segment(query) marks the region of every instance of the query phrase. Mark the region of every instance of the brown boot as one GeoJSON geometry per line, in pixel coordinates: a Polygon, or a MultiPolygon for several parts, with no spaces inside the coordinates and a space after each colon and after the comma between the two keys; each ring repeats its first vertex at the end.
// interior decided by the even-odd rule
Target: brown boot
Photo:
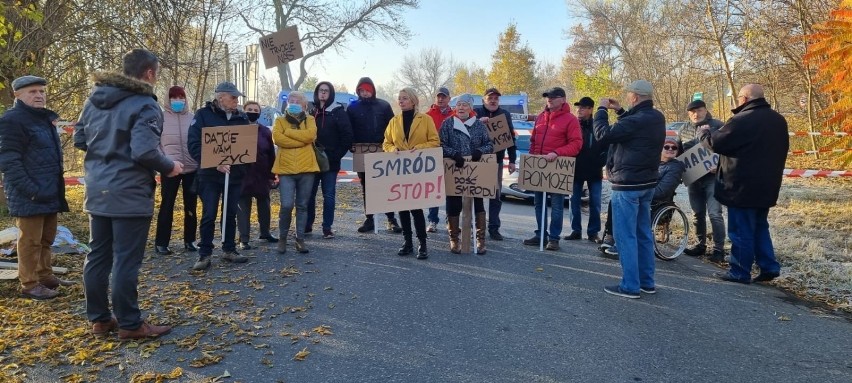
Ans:
{"type": "Polygon", "coordinates": [[[449,217],[447,217],[448,223],[448,231],[450,239],[450,252],[456,254],[460,254],[461,252],[459,237],[460,232],[461,232],[459,224],[459,216],[449,217]]]}
{"type": "Polygon", "coordinates": [[[25,298],[29,298],[37,300],[45,300],[52,299],[58,296],[59,294],[58,292],[52,289],[48,288],[41,284],[37,284],[29,289],[21,289],[21,296],[25,298]]]}
{"type": "Polygon", "coordinates": [[[118,338],[121,340],[143,339],[150,338],[156,338],[169,333],[173,328],[170,326],[159,326],[151,325],[145,322],[136,330],[132,330],[118,329],[118,338]]]}
{"type": "Polygon", "coordinates": [[[476,251],[475,249],[477,255],[483,255],[486,253],[485,238],[486,228],[487,224],[486,219],[486,212],[480,212],[475,214],[475,229],[476,251]]]}
{"type": "Polygon", "coordinates": [[[60,286],[71,286],[75,284],[75,282],[68,280],[63,280],[59,278],[54,275],[50,275],[50,276],[40,281],[41,284],[50,289],[54,290],[60,286]]]}
{"type": "Polygon", "coordinates": [[[98,337],[103,337],[108,335],[112,331],[116,330],[118,327],[117,319],[113,316],[109,321],[103,322],[92,322],[91,335],[98,337]]]}

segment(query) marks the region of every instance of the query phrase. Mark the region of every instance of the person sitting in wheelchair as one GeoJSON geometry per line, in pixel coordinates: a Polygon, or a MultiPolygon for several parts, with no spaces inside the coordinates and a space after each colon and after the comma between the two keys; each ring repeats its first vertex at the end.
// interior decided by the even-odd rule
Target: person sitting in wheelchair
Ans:
{"type": "MultiPolygon", "coordinates": [[[[660,209],[665,206],[674,204],[673,200],[676,193],[675,192],[682,180],[682,176],[686,169],[682,162],[674,159],[680,154],[681,150],[675,137],[667,136],[665,140],[661,155],[661,161],[658,168],[659,174],[658,180],[651,205],[651,217],[655,217],[660,209]]],[[[658,242],[665,242],[667,231],[667,225],[671,218],[671,212],[667,212],[666,216],[662,217],[660,221],[663,225],[658,226],[655,235],[658,242]]]]}

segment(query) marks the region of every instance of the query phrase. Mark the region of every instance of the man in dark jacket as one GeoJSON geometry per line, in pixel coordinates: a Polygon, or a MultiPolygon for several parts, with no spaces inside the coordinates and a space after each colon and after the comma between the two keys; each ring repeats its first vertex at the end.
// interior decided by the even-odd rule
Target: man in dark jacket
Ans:
{"type": "Polygon", "coordinates": [[[16,218],[19,235],[17,244],[18,270],[22,296],[39,300],[55,298],[58,294],[57,287],[70,285],[74,282],[59,279],[52,273],[51,246],[56,236],[58,212],[68,212],[68,206],[65,197],[62,150],[56,128],[52,123],[59,118],[56,113],[46,108],[45,79],[34,76],[24,76],[13,80],[12,87],[15,98],[14,105],[0,117],[0,170],[3,174],[4,188],[10,215],[16,218]]]}
{"type": "MultiPolygon", "coordinates": [[[[508,124],[511,136],[514,141],[515,133],[510,112],[504,109],[499,107],[499,98],[501,94],[497,88],[488,88],[483,97],[483,106],[479,108],[475,108],[474,112],[486,125],[489,119],[500,115],[504,115],[508,124]]],[[[494,240],[503,240],[503,237],[499,230],[501,223],[499,216],[502,206],[502,202],[499,197],[488,200],[488,229],[490,238],[494,240]]],[[[516,168],[516,146],[512,144],[509,148],[495,152],[498,166],[498,185],[502,185],[503,165],[504,156],[508,153],[509,160],[508,169],[510,174],[515,172],[516,168]]]]}
{"type": "MultiPolygon", "coordinates": [[[[701,256],[705,254],[706,249],[707,231],[706,218],[709,214],[712,231],[714,248],[710,260],[718,263],[724,261],[725,225],[721,204],[714,198],[715,178],[716,168],[714,167],[705,175],[688,186],[689,200],[693,215],[693,221],[698,239],[698,243],[694,246],[685,250],[685,254],[693,256],[701,256]]],[[[696,100],[688,104],[687,109],[690,121],[680,132],[680,138],[683,143],[684,152],[697,145],[705,145],[699,142],[699,129],[705,126],[709,127],[710,132],[714,132],[723,126],[722,122],[713,118],[707,110],[704,101],[696,100]]]]}
{"type": "Polygon", "coordinates": [[[739,106],[733,110],[734,116],[720,129],[714,132],[708,127],[702,128],[700,132],[701,141],[707,143],[720,157],[715,186],[715,198],[728,208],[728,233],[732,243],[730,271],[716,274],[722,280],[744,283],[769,281],[779,276],[780,266],[775,257],[767,219],[769,208],[776,204],[782,182],[784,168],[789,147],[788,125],[784,117],[772,109],[764,97],[763,87],[756,84],[748,84],[741,89],[737,98],[739,106]],[[760,274],[752,280],[751,271],[754,262],[760,267],[760,274]]]}
{"type": "Polygon", "coordinates": [[[652,107],[653,86],[645,80],[636,80],[626,88],[629,111],[625,111],[615,99],[602,99],[594,118],[595,138],[610,144],[606,169],[612,189],[611,201],[613,213],[614,236],[623,271],[622,284],[603,288],[607,293],[629,298],[640,298],[640,291],[650,294],[655,293],[654,272],[654,243],[651,224],[650,207],[658,177],[658,166],[665,136],[665,119],[662,113],[652,107]],[[607,109],[615,109],[619,120],[610,126],[607,109]]]}
{"type": "Polygon", "coordinates": [[[323,81],[316,86],[314,94],[314,115],[317,128],[317,144],[323,147],[329,161],[329,170],[318,174],[314,179],[313,186],[307,206],[307,226],[304,233],[310,233],[316,216],[316,195],[321,183],[323,198],[323,214],[322,221],[323,239],[330,239],[335,238],[332,229],[336,204],[336,188],[337,176],[341,167],[341,159],[352,146],[353,134],[348,115],[346,113],[344,105],[335,101],[336,94],[333,85],[329,82],[323,81]]]}
{"type": "Polygon", "coordinates": [[[155,175],[157,171],[162,176],[176,176],[182,172],[182,163],[171,160],[163,154],[159,147],[162,130],[163,116],[153,91],[159,67],[158,58],[152,53],[143,49],[135,49],[124,56],[123,73],[98,73],[94,75],[95,85],[83,108],[79,121],[75,127],[74,146],[86,152],[84,161],[86,193],[84,211],[90,215],[90,252],[87,256],[83,273],[87,316],[92,323],[92,335],[105,336],[117,328],[119,339],[144,339],[166,334],[171,331],[171,326],[154,326],[143,321],[138,305],[138,276],[144,254],[154,208],[155,175]],[[110,311],[108,295],[111,289],[114,319],[110,311]],[[113,283],[110,289],[110,273],[113,283]]]}
{"type": "MultiPolygon", "coordinates": [[[[203,270],[209,267],[212,253],[216,219],[219,212],[219,201],[222,199],[227,186],[226,216],[222,217],[225,227],[222,242],[222,260],[233,263],[246,263],[247,259],[236,251],[235,235],[236,231],[236,216],[243,177],[247,172],[250,165],[220,165],[215,168],[200,169],[197,174],[197,192],[202,204],[202,216],[200,224],[199,259],[193,266],[193,270],[203,270]],[[226,186],[225,173],[230,174],[226,186]]],[[[250,124],[248,118],[239,108],[239,96],[245,97],[232,82],[221,82],[215,89],[215,100],[207,102],[205,106],[197,111],[189,129],[187,144],[190,155],[200,164],[201,163],[202,129],[209,127],[246,125],[250,124]]]]}
{"type": "Polygon", "coordinates": [[[589,219],[587,229],[588,240],[596,243],[600,241],[599,234],[601,227],[600,215],[601,209],[602,179],[602,170],[605,162],[608,146],[600,143],[594,136],[592,113],[594,109],[594,101],[589,97],[583,97],[575,104],[582,132],[583,146],[576,158],[575,170],[572,194],[570,200],[572,233],[564,238],[568,240],[577,240],[582,238],[582,224],[581,207],[584,184],[588,185],[589,195],[589,219]]]}
{"type": "MultiPolygon", "coordinates": [[[[353,133],[353,143],[383,143],[385,130],[393,116],[393,111],[389,103],[375,97],[375,87],[370,77],[362,77],[356,87],[356,92],[359,98],[351,104],[347,110],[353,133]]],[[[386,213],[387,221],[387,230],[394,233],[401,233],[402,229],[398,223],[393,212],[386,213]]],[[[358,232],[364,233],[373,231],[375,227],[373,214],[367,214],[364,223],[358,228],[358,232]]],[[[359,177],[362,188],[362,196],[365,202],[365,172],[358,172],[359,177]]]]}

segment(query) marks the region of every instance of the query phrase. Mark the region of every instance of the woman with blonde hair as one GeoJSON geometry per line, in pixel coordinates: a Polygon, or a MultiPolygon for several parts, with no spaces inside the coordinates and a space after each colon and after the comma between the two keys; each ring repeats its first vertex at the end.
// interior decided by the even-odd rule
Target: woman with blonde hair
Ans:
{"type": "MultiPolygon", "coordinates": [[[[440,147],[440,141],[432,118],[427,115],[417,111],[419,102],[416,92],[410,88],[405,88],[399,91],[398,102],[402,112],[392,118],[385,132],[383,147],[384,152],[392,152],[419,149],[423,149],[440,147]]],[[[411,218],[413,217],[419,243],[417,259],[428,259],[426,244],[426,225],[422,208],[408,211],[400,211],[399,214],[404,236],[404,245],[398,250],[398,255],[405,256],[413,253],[411,218]]]]}
{"type": "Polygon", "coordinates": [[[272,132],[273,140],[278,150],[272,172],[279,175],[279,186],[281,206],[279,216],[279,239],[277,250],[281,254],[286,253],[287,240],[292,218],[292,211],[295,205],[296,211],[295,240],[295,250],[300,253],[309,253],[304,241],[304,232],[307,220],[307,206],[315,176],[319,169],[313,146],[317,136],[317,129],[314,117],[306,113],[307,102],[305,96],[300,92],[289,92],[286,108],[283,116],[276,118],[272,132]]]}

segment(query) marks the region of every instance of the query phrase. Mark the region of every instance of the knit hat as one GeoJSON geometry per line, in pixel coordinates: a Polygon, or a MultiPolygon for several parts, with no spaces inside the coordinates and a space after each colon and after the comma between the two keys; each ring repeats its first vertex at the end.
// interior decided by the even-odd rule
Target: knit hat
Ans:
{"type": "Polygon", "coordinates": [[[186,94],[184,88],[180,86],[172,86],[168,91],[168,98],[171,99],[176,99],[180,98],[187,99],[186,94]]]}
{"type": "Polygon", "coordinates": [[[664,140],[664,143],[671,142],[677,144],[679,144],[676,136],[666,136],[664,140]]]}
{"type": "Polygon", "coordinates": [[[456,102],[456,106],[460,103],[466,103],[470,106],[472,107],[474,102],[474,101],[473,97],[469,94],[465,93],[457,97],[456,102]]]}

